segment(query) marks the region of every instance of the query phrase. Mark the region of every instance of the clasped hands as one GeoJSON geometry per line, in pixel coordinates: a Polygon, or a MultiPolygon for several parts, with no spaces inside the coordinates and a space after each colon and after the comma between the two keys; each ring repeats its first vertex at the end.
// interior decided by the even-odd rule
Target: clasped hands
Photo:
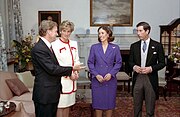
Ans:
{"type": "Polygon", "coordinates": [[[142,67],[135,65],[133,68],[133,70],[140,74],[147,74],[152,72],[152,70],[151,66],[147,67],[142,67]]]}
{"type": "Polygon", "coordinates": [[[101,83],[105,81],[109,81],[111,78],[111,74],[109,73],[105,75],[103,79],[103,76],[99,75],[96,76],[97,80],[101,83]]]}

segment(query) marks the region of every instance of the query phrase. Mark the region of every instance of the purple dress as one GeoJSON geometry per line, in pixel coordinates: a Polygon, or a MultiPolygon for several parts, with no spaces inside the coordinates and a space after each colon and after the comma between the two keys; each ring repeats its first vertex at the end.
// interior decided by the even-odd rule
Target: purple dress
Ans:
{"type": "Polygon", "coordinates": [[[104,55],[102,45],[103,44],[99,43],[97,44],[92,45],[89,56],[88,61],[88,65],[90,72],[92,76],[92,85],[91,83],[92,89],[92,105],[94,109],[99,109],[103,110],[110,109],[114,109],[116,105],[115,106],[116,98],[117,82],[116,75],[117,73],[120,69],[122,64],[122,60],[120,52],[119,46],[111,43],[109,43],[106,51],[104,55]],[[102,75],[103,77],[108,73],[112,74],[112,78],[108,81],[101,83],[96,79],[96,75],[102,75]]]}

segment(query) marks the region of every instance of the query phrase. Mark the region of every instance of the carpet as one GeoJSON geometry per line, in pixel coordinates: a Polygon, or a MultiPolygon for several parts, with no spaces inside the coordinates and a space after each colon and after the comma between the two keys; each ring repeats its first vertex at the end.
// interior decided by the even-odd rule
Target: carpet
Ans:
{"type": "MultiPolygon", "coordinates": [[[[165,101],[163,97],[160,97],[159,100],[156,101],[155,113],[155,117],[180,117],[180,97],[167,97],[167,101],[165,101]]],[[[113,117],[133,117],[133,100],[131,96],[126,96],[124,97],[120,96],[122,97],[117,97],[116,102],[116,107],[114,111],[113,112],[113,117]]],[[[70,112],[70,117],[91,117],[91,105],[89,103],[81,102],[77,102],[72,108],[70,112]]],[[[145,117],[146,114],[145,109],[145,105],[143,105],[143,117],[145,117]]]]}
{"type": "MultiPolygon", "coordinates": [[[[167,98],[167,101],[165,101],[163,97],[160,97],[159,100],[156,101],[155,112],[155,117],[180,117],[180,97],[173,97],[167,98]]],[[[117,105],[114,112],[114,117],[131,117],[135,116],[133,114],[133,101],[132,97],[118,97],[117,100],[116,105],[117,103],[117,105]]],[[[146,113],[145,108],[145,104],[143,104],[143,114],[142,112],[143,117],[145,117],[146,113]]]]}

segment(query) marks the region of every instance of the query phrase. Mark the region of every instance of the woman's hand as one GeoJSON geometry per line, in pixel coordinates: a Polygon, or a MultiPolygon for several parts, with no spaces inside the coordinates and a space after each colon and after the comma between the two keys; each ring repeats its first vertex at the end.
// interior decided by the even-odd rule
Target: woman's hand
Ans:
{"type": "Polygon", "coordinates": [[[109,73],[105,75],[104,79],[105,81],[109,81],[111,78],[111,74],[109,73]]]}
{"type": "Polygon", "coordinates": [[[104,78],[100,75],[98,75],[96,76],[97,80],[101,83],[104,82],[104,78]]]}

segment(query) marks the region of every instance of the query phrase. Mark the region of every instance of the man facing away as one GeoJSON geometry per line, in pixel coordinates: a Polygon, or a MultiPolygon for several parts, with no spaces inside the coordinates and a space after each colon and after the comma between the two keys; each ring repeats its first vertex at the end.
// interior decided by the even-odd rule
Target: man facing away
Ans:
{"type": "Polygon", "coordinates": [[[158,97],[158,70],[162,69],[165,65],[165,57],[162,45],[158,42],[153,40],[149,37],[149,34],[151,29],[150,25],[146,22],[141,22],[137,24],[137,34],[140,40],[132,44],[131,45],[130,50],[129,63],[130,69],[134,71],[133,78],[133,86],[132,84],[133,89],[133,93],[134,109],[134,117],[141,117],[142,115],[142,110],[143,100],[145,100],[146,112],[146,117],[154,117],[155,102],[158,97]]]}
{"type": "Polygon", "coordinates": [[[73,67],[62,67],[59,65],[57,60],[51,48],[51,42],[55,41],[57,34],[57,23],[50,20],[43,20],[40,25],[39,28],[39,32],[40,38],[38,42],[36,43],[31,52],[33,65],[34,66],[35,74],[35,79],[33,91],[33,96],[32,98],[34,102],[35,110],[36,117],[56,117],[56,115],[57,107],[62,87],[60,82],[61,80],[61,76],[71,76],[72,70],[79,70],[81,69],[80,65],[76,65],[73,67]]]}

